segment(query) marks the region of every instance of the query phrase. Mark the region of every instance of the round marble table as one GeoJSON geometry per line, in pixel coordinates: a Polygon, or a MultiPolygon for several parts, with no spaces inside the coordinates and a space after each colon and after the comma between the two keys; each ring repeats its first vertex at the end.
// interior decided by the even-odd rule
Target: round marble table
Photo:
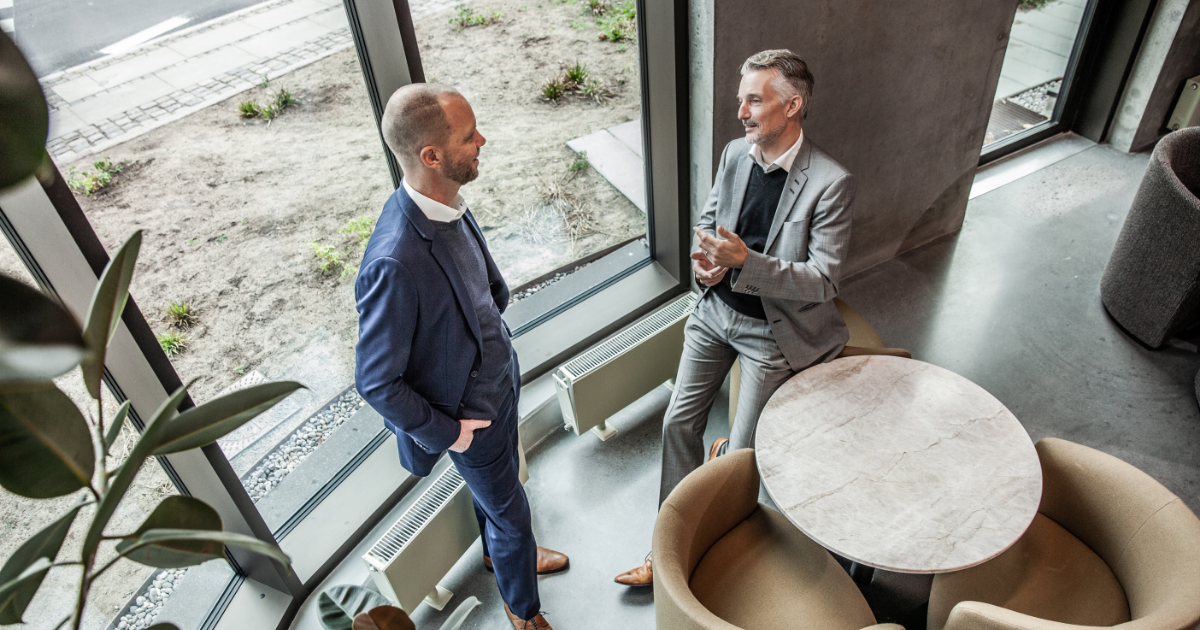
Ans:
{"type": "Polygon", "coordinates": [[[855,356],[812,367],[789,380],[773,395],[761,415],[756,440],[758,466],[767,492],[792,523],[822,546],[853,561],[875,568],[907,573],[941,573],[970,567],[995,557],[1014,543],[1032,522],[1040,502],[1042,483],[1039,461],[1030,438],[1014,415],[989,393],[960,375],[920,361],[887,356],[855,356]]]}

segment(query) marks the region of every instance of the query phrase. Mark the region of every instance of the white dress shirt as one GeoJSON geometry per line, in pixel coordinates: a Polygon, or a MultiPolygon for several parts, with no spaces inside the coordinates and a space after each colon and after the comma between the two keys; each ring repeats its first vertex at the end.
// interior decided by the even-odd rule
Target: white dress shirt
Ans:
{"type": "Polygon", "coordinates": [[[763,167],[764,172],[769,173],[777,169],[781,169],[789,171],[800,148],[804,139],[803,130],[795,143],[786,151],[770,164],[765,163],[760,146],[756,144],[750,146],[749,154],[762,169],[763,167]]]}
{"type": "Polygon", "coordinates": [[[453,207],[445,205],[418,192],[409,185],[406,179],[402,179],[402,184],[409,196],[428,219],[432,221],[445,222],[450,222],[461,218],[467,209],[467,205],[461,194],[456,196],[453,207]]]}

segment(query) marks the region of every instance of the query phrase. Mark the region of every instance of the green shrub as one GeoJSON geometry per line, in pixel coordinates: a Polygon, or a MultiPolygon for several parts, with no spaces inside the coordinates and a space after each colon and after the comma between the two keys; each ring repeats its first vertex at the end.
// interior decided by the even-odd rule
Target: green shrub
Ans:
{"type": "Polygon", "coordinates": [[[166,308],[160,309],[166,316],[170,324],[175,328],[184,329],[190,328],[197,320],[195,308],[185,299],[181,298],[178,300],[169,302],[166,308]]]}
{"type": "Polygon", "coordinates": [[[271,121],[276,118],[287,108],[300,102],[288,89],[281,87],[273,96],[269,105],[263,105],[254,100],[243,101],[239,106],[239,115],[243,118],[259,118],[264,120],[271,121]]]}
{"type": "Polygon", "coordinates": [[[309,249],[313,251],[318,260],[317,266],[324,273],[334,273],[339,267],[341,270],[341,277],[345,277],[351,275],[356,274],[358,270],[356,266],[348,264],[334,246],[330,245],[323,245],[315,241],[311,241],[308,245],[309,249]]]}
{"type": "Polygon", "coordinates": [[[577,60],[575,64],[567,68],[564,72],[564,82],[569,86],[581,86],[587,81],[589,74],[587,68],[577,60]]]}
{"type": "Polygon", "coordinates": [[[599,40],[617,42],[634,39],[636,34],[636,9],[633,0],[626,1],[611,7],[601,18],[599,22],[600,31],[599,40]]]}
{"type": "Polygon", "coordinates": [[[245,118],[258,118],[261,106],[256,102],[248,99],[240,104],[238,109],[240,117],[245,118]]]}
{"type": "Polygon", "coordinates": [[[582,151],[577,153],[575,157],[568,166],[568,171],[573,174],[577,174],[587,170],[590,164],[588,160],[586,151],[582,151]]]}
{"type": "Polygon", "coordinates": [[[88,196],[108,186],[113,181],[113,176],[121,172],[125,166],[125,162],[114,163],[107,157],[102,160],[94,163],[92,170],[77,172],[75,166],[68,169],[66,181],[69,187],[74,191],[88,196]]]}
{"type": "Polygon", "coordinates": [[[187,337],[179,333],[173,332],[168,332],[157,335],[157,338],[163,351],[167,354],[168,357],[177,355],[185,350],[188,345],[188,341],[187,337]]]}
{"type": "Polygon", "coordinates": [[[476,13],[474,9],[463,4],[456,5],[456,12],[454,16],[449,19],[449,23],[455,26],[457,30],[474,26],[485,26],[498,23],[503,15],[499,12],[488,12],[476,13]]]}
{"type": "Polygon", "coordinates": [[[344,236],[358,238],[360,247],[365,250],[373,230],[374,218],[366,215],[351,220],[344,226],[337,231],[344,236]]]}
{"type": "Polygon", "coordinates": [[[567,89],[561,79],[557,77],[543,85],[541,91],[544,98],[552,102],[556,102],[560,99],[567,93],[567,89]]]}

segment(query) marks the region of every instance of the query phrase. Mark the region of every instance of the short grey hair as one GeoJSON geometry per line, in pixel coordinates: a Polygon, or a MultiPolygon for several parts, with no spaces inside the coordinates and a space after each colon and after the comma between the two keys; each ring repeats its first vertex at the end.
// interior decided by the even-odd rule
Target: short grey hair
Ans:
{"type": "Polygon", "coordinates": [[[449,122],[442,105],[441,98],[450,95],[462,96],[455,88],[446,85],[415,83],[397,89],[388,100],[381,122],[381,131],[387,145],[402,164],[418,160],[421,150],[427,146],[445,144],[449,134],[449,122]]]}
{"type": "Polygon", "coordinates": [[[815,80],[805,60],[788,49],[774,49],[762,51],[751,56],[741,65],[741,75],[754,71],[772,69],[777,70],[776,89],[780,91],[785,101],[797,95],[802,97],[801,119],[807,117],[815,80]]]}

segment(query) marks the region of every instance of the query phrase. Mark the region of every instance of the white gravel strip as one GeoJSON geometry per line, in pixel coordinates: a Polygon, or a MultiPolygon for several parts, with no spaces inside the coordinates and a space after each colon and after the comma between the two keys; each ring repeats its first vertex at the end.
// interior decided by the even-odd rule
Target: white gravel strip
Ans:
{"type": "Polygon", "coordinates": [[[576,267],[568,271],[557,273],[552,277],[540,283],[531,286],[511,296],[509,304],[510,306],[527,298],[544,288],[559,281],[568,276],[591,264],[590,262],[576,267]]]}
{"type": "Polygon", "coordinates": [[[128,610],[116,623],[117,630],[144,630],[152,626],[160,611],[167,599],[174,591],[186,573],[188,569],[170,569],[159,572],[155,577],[149,589],[142,595],[137,596],[132,606],[128,610]]]}

